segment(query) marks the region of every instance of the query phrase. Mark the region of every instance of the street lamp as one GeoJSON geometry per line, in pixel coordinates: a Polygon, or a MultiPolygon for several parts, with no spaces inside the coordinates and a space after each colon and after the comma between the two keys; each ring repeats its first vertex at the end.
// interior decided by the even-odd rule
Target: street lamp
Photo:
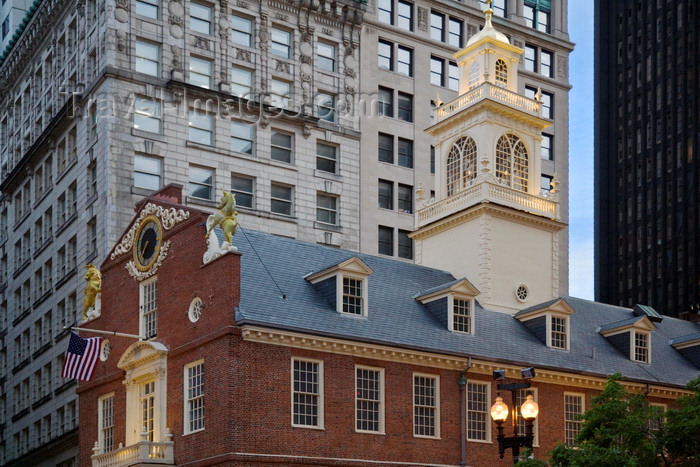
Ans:
{"type": "Polygon", "coordinates": [[[498,433],[497,437],[500,457],[503,458],[506,449],[512,449],[514,465],[519,461],[520,447],[532,448],[533,440],[533,423],[539,413],[539,408],[532,395],[528,395],[520,408],[520,413],[525,421],[525,435],[518,435],[518,414],[516,408],[516,395],[518,390],[530,388],[530,379],[535,376],[535,368],[526,368],[521,371],[524,382],[508,382],[504,370],[495,370],[493,374],[494,380],[498,381],[497,390],[510,390],[512,397],[513,410],[512,417],[513,436],[505,436],[503,426],[508,417],[509,408],[499,395],[491,408],[490,414],[497,426],[498,433]]]}

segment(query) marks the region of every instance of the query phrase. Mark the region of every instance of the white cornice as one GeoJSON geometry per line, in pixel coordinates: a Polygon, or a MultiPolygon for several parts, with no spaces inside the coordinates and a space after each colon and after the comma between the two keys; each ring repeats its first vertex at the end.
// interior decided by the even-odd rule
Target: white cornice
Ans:
{"type": "MultiPolygon", "coordinates": [[[[245,341],[315,351],[366,358],[452,370],[463,371],[469,362],[469,357],[462,357],[360,342],[342,339],[318,336],[251,325],[241,325],[242,336],[245,341]]],[[[537,375],[532,382],[601,390],[607,382],[607,375],[594,376],[537,368],[537,375]]],[[[620,381],[629,391],[642,393],[648,390],[650,395],[658,397],[675,398],[691,393],[681,388],[658,385],[647,385],[643,383],[620,381]]],[[[519,379],[522,367],[472,358],[469,374],[492,375],[493,370],[505,369],[507,378],[519,379]]]]}

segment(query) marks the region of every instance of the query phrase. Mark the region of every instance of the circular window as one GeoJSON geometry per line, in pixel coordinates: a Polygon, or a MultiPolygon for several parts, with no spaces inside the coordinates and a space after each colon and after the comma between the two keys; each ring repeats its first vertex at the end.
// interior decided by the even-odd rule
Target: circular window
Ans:
{"type": "Polygon", "coordinates": [[[529,293],[527,286],[521,284],[516,288],[515,295],[516,293],[516,297],[520,302],[524,302],[527,301],[527,300],[529,293]]]}
{"type": "Polygon", "coordinates": [[[104,362],[105,361],[106,361],[110,354],[111,350],[112,347],[110,342],[107,338],[102,341],[100,352],[100,360],[104,362]]]}
{"type": "Polygon", "coordinates": [[[196,322],[200,319],[204,306],[202,301],[199,297],[195,297],[190,304],[188,312],[188,316],[191,322],[196,322]]]}

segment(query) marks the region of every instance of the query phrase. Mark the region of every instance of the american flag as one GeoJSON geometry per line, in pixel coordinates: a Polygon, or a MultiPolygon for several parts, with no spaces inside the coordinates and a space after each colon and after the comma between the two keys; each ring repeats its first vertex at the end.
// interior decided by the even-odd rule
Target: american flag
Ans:
{"type": "Polygon", "coordinates": [[[100,351],[101,338],[96,337],[94,338],[83,339],[75,333],[71,331],[69,346],[65,358],[62,374],[63,378],[75,378],[81,380],[89,381],[92,377],[100,351]]]}

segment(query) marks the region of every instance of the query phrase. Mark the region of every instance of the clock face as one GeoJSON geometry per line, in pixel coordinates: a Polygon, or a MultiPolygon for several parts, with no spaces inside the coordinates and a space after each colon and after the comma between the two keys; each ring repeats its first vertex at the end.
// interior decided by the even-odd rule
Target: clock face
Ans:
{"type": "Polygon", "coordinates": [[[160,251],[162,233],[160,224],[157,218],[148,215],[141,223],[138,229],[134,245],[134,261],[137,268],[142,271],[148,270],[156,260],[160,251]]]}

